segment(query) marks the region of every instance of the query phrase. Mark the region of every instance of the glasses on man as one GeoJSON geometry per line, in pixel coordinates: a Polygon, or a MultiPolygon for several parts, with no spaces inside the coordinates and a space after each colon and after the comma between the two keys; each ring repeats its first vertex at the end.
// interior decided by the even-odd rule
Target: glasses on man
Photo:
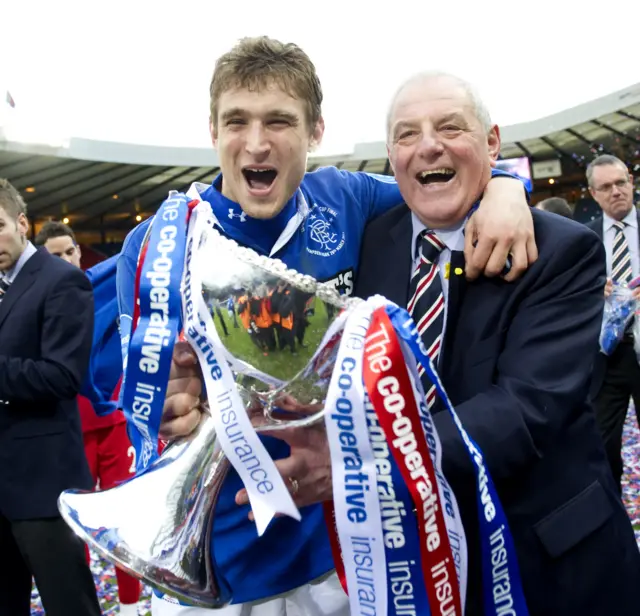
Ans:
{"type": "Polygon", "coordinates": [[[617,180],[616,182],[607,183],[595,188],[596,191],[605,194],[611,193],[614,187],[621,189],[625,188],[630,182],[630,178],[626,178],[617,180]]]}

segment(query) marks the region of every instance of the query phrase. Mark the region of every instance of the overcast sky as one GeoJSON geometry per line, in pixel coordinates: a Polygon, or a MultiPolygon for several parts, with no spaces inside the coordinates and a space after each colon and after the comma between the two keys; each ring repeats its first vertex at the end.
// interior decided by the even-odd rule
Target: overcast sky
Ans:
{"type": "Polygon", "coordinates": [[[496,122],[504,126],[538,118],[640,82],[637,25],[640,21],[640,1],[618,0],[608,4],[570,0],[540,0],[536,2],[430,1],[291,0],[182,0],[175,2],[140,0],[81,1],[69,0],[7,0],[2,9],[3,30],[0,39],[0,90],[9,89],[16,103],[13,120],[44,139],[59,135],[168,146],[208,147],[208,87],[215,60],[242,36],[265,34],[301,45],[315,63],[324,88],[325,141],[319,154],[348,153],[355,143],[384,140],[384,117],[389,100],[400,81],[419,70],[448,70],[476,83],[496,122]]]}

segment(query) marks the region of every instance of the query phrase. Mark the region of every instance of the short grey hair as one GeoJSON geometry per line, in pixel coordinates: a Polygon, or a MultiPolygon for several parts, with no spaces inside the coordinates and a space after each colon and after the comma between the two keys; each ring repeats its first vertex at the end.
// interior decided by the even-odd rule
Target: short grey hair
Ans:
{"type": "Polygon", "coordinates": [[[608,154],[603,154],[598,156],[589,163],[586,170],[586,178],[589,186],[592,186],[593,171],[595,167],[613,165],[617,165],[623,168],[627,173],[627,177],[629,174],[628,168],[624,162],[616,156],[608,154]]]}
{"type": "Polygon", "coordinates": [[[467,95],[472,105],[475,115],[488,134],[493,125],[489,111],[479,94],[476,88],[469,82],[461,78],[449,73],[441,71],[426,71],[414,75],[403,82],[396,91],[391,101],[387,115],[387,141],[390,133],[392,116],[396,102],[399,96],[405,88],[417,82],[438,78],[447,78],[451,79],[461,86],[467,95]]]}

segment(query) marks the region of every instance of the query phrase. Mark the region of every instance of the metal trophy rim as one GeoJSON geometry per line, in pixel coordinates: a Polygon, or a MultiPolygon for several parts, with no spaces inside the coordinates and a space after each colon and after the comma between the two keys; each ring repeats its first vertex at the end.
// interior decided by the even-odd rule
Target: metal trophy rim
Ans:
{"type": "MultiPolygon", "coordinates": [[[[65,507],[61,506],[60,496],[58,506],[61,516],[74,532],[78,536],[90,546],[103,559],[118,566],[127,573],[151,587],[160,591],[194,606],[211,609],[215,609],[224,605],[213,604],[193,597],[168,586],[132,568],[117,555],[109,551],[78,523],[69,514],[65,507]]],[[[64,491],[65,494],[79,495],[92,494],[92,491],[76,489],[69,489],[64,491]]],[[[207,525],[207,532],[206,545],[210,543],[211,521],[207,525]]],[[[210,562],[205,566],[210,567],[210,562]]]]}
{"type": "Polygon", "coordinates": [[[216,243],[224,247],[246,264],[256,266],[272,276],[283,279],[287,283],[304,292],[312,293],[324,301],[342,309],[347,309],[364,302],[359,298],[340,295],[330,283],[320,282],[311,276],[301,273],[294,269],[287,266],[284,262],[277,258],[260,255],[251,248],[242,246],[233,240],[221,234],[212,224],[210,228],[216,243]]]}
{"type": "MultiPolygon", "coordinates": [[[[225,236],[215,227],[214,219],[212,216],[208,230],[211,234],[207,241],[212,241],[213,247],[220,246],[244,263],[248,265],[257,267],[276,278],[282,279],[293,287],[301,291],[313,294],[321,300],[343,310],[351,310],[365,301],[359,298],[340,295],[334,287],[329,283],[318,281],[310,275],[303,274],[294,269],[288,267],[281,259],[260,255],[253,249],[240,245],[234,240],[225,236]]],[[[271,408],[265,409],[264,416],[271,423],[261,426],[255,426],[256,432],[265,433],[293,428],[305,428],[322,422],[326,411],[324,407],[307,417],[294,419],[279,419],[273,416],[271,408]]]]}

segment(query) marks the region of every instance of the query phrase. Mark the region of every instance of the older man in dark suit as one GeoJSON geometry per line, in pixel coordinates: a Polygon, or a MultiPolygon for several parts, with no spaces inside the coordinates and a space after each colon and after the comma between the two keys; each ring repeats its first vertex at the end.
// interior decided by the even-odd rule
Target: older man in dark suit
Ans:
{"type": "MultiPolygon", "coordinates": [[[[633,178],[622,161],[611,155],[602,155],[595,158],[588,166],[586,175],[591,194],[602,209],[603,216],[587,224],[601,239],[605,247],[607,268],[607,283],[605,289],[605,297],[610,296],[614,284],[623,287],[640,275],[640,215],[633,202],[634,189],[633,178]]],[[[620,489],[623,470],[621,451],[623,425],[628,411],[630,399],[634,400],[636,415],[640,419],[640,367],[634,348],[633,329],[629,327],[624,336],[610,356],[598,353],[591,390],[593,396],[597,419],[602,433],[608,458],[614,477],[620,489]]],[[[636,298],[640,298],[640,288],[634,291],[636,298]]]]}
{"type": "Polygon", "coordinates": [[[99,616],[100,610],[92,575],[84,555],[84,546],[59,516],[56,498],[67,487],[91,489],[93,484],[84,452],[76,399],[89,361],[93,329],[93,297],[90,283],[82,271],[41,249],[37,250],[27,239],[28,226],[25,203],[10,182],[0,180],[0,615],[29,616],[32,575],[38,587],[47,616],[99,616]]]}
{"type": "MultiPolygon", "coordinates": [[[[465,282],[463,254],[463,225],[483,191],[500,148],[499,132],[476,94],[462,80],[446,75],[421,75],[407,82],[398,92],[389,114],[388,154],[406,203],[370,224],[364,242],[356,291],[362,298],[378,293],[410,309],[467,433],[480,445],[506,513],[515,542],[529,613],[536,616],[627,614],[637,613],[637,586],[640,581],[640,558],[628,517],[616,492],[587,396],[602,314],[606,257],[596,234],[575,222],[535,210],[534,221],[540,259],[513,285],[496,278],[465,282]],[[429,310],[432,318],[422,319],[429,310]]],[[[474,471],[463,443],[448,413],[432,408],[443,448],[443,469],[457,496],[467,535],[470,558],[466,615],[482,615],[481,559],[474,471]]]]}

